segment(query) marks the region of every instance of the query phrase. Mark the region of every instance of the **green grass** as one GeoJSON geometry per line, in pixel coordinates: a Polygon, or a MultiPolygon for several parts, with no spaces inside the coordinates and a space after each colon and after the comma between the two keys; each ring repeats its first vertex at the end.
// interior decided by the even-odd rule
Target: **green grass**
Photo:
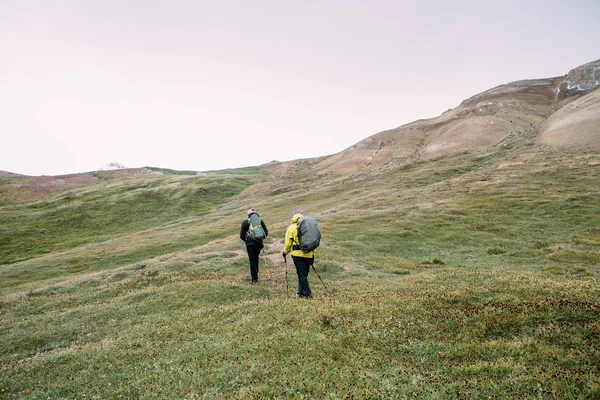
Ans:
{"type": "MultiPolygon", "coordinates": [[[[147,275],[137,273],[116,283],[97,282],[94,287],[80,283],[3,302],[3,373],[0,384],[8,393],[34,397],[56,396],[182,398],[193,394],[228,398],[303,397],[376,397],[451,398],[495,396],[525,398],[541,394],[545,397],[574,398],[598,393],[598,356],[592,347],[598,343],[598,291],[591,282],[526,274],[483,272],[428,272],[385,280],[364,277],[347,287],[335,282],[342,272],[320,272],[335,292],[328,297],[312,278],[316,298],[311,301],[291,300],[284,295],[281,281],[258,287],[205,278],[187,273],[147,275]]],[[[270,272],[281,280],[281,265],[270,272]]]]}
{"type": "Polygon", "coordinates": [[[249,175],[254,176],[261,175],[262,171],[260,167],[244,167],[240,168],[235,168],[219,170],[208,171],[206,172],[210,174],[221,175],[249,175]]]}
{"type": "Polygon", "coordinates": [[[215,177],[199,177],[175,181],[158,179],[99,186],[71,191],[49,200],[20,206],[6,207],[0,210],[0,264],[12,263],[48,253],[62,251],[88,243],[107,240],[131,232],[135,232],[169,223],[176,219],[206,214],[246,188],[251,182],[245,178],[226,179],[215,177]]]}
{"type": "Polygon", "coordinates": [[[346,178],[311,175],[312,161],[297,163],[282,177],[256,167],[200,176],[171,173],[136,180],[101,173],[97,183],[59,193],[34,202],[0,208],[3,233],[0,254],[0,398],[298,398],[575,399],[600,397],[600,306],[598,224],[600,168],[586,156],[547,153],[525,143],[486,154],[459,154],[392,170],[346,178]],[[289,291],[280,254],[284,232],[296,207],[317,218],[324,238],[314,264],[329,290],[328,294],[312,270],[309,277],[315,298],[308,301],[294,298],[296,274],[290,259],[287,266],[289,291]],[[237,234],[249,204],[257,208],[269,227],[258,286],[250,286],[247,256],[237,234]],[[524,163],[514,168],[498,167],[504,161],[524,163]],[[45,240],[51,229],[55,238],[45,240]]]}
{"type": "Polygon", "coordinates": [[[198,173],[197,171],[183,170],[177,170],[161,168],[153,167],[144,167],[152,171],[159,172],[164,173],[162,174],[177,175],[197,175],[198,173]]]}

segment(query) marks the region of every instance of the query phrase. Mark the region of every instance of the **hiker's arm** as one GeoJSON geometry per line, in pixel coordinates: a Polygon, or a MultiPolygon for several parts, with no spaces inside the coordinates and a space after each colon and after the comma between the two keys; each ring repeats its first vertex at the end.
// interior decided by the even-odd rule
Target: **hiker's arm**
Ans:
{"type": "Polygon", "coordinates": [[[285,239],[283,254],[289,254],[292,248],[292,234],[291,227],[289,227],[286,232],[285,239]]]}
{"type": "Polygon", "coordinates": [[[240,239],[245,242],[246,240],[246,236],[248,229],[248,223],[246,219],[242,224],[241,226],[240,233],[240,239]]]}
{"type": "Polygon", "coordinates": [[[265,238],[268,237],[268,230],[266,225],[262,219],[261,221],[261,225],[265,233],[265,238]]]}

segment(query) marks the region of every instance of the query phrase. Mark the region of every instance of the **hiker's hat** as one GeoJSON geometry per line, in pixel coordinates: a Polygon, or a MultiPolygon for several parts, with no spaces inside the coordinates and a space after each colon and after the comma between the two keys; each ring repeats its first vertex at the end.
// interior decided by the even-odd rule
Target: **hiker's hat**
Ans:
{"type": "Polygon", "coordinates": [[[250,208],[247,212],[248,216],[249,216],[254,213],[256,213],[255,209],[254,208],[250,208]]]}
{"type": "Polygon", "coordinates": [[[302,209],[298,209],[294,211],[293,215],[302,214],[303,214],[303,210],[302,209]]]}

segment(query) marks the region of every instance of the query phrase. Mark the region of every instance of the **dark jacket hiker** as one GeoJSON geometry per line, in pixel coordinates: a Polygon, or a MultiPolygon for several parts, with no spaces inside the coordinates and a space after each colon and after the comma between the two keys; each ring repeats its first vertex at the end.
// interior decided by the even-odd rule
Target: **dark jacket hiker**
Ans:
{"type": "Polygon", "coordinates": [[[240,233],[240,239],[246,243],[246,247],[249,258],[252,283],[255,284],[258,282],[259,263],[259,256],[263,246],[263,241],[268,235],[268,228],[256,212],[254,208],[248,209],[248,218],[242,222],[240,233]]]}

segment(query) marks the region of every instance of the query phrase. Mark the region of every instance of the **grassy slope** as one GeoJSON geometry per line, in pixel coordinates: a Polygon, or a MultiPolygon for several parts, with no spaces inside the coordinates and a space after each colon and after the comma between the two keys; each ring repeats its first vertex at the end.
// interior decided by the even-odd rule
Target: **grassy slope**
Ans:
{"type": "MultiPolygon", "coordinates": [[[[243,170],[213,177],[191,177],[174,187],[170,175],[130,189],[134,183],[105,182],[45,201],[39,214],[27,206],[0,208],[2,218],[20,229],[20,240],[0,246],[4,260],[22,260],[0,266],[0,369],[0,394],[27,397],[56,397],[194,398],[198,397],[285,398],[390,398],[591,398],[600,395],[600,290],[597,282],[600,266],[599,194],[600,168],[597,155],[547,154],[525,143],[479,156],[464,154],[396,169],[384,175],[367,175],[343,179],[306,176],[309,166],[297,168],[293,181],[243,170]],[[302,302],[286,296],[284,267],[279,261],[281,242],[291,209],[302,207],[318,219],[325,239],[315,264],[332,294],[327,294],[312,272],[310,279],[316,299],[302,302]],[[258,207],[270,228],[259,287],[249,286],[247,261],[236,233],[248,204],[258,207]],[[27,247],[41,240],[34,227],[55,222],[49,217],[60,211],[63,219],[75,218],[78,203],[86,207],[89,225],[60,229],[56,241],[27,247]],[[133,194],[144,203],[155,191],[163,201],[139,208],[123,199],[133,194]],[[126,222],[109,215],[117,203],[125,204],[126,222]],[[198,192],[211,201],[198,208],[198,192]],[[249,181],[256,185],[239,194],[249,181]]],[[[291,287],[296,279],[292,266],[288,266],[291,287]]]]}
{"type": "Polygon", "coordinates": [[[52,198],[29,204],[0,207],[0,263],[5,264],[0,289],[53,278],[63,279],[64,275],[112,268],[172,251],[190,248],[224,235],[221,229],[211,222],[216,219],[207,214],[246,188],[253,181],[248,176],[193,176],[169,174],[165,176],[140,179],[116,179],[108,177],[101,179],[98,183],[69,191],[52,198]],[[205,223],[208,228],[199,232],[194,226],[205,223]]]}
{"type": "Polygon", "coordinates": [[[166,224],[181,218],[206,214],[216,205],[220,204],[239,192],[249,184],[249,179],[238,177],[225,179],[217,177],[188,177],[184,176],[152,178],[120,181],[112,179],[107,179],[91,186],[72,190],[50,199],[29,204],[3,207],[0,211],[0,222],[2,226],[0,233],[0,264],[11,263],[45,254],[64,250],[92,242],[98,242],[129,233],[166,224]]]}

